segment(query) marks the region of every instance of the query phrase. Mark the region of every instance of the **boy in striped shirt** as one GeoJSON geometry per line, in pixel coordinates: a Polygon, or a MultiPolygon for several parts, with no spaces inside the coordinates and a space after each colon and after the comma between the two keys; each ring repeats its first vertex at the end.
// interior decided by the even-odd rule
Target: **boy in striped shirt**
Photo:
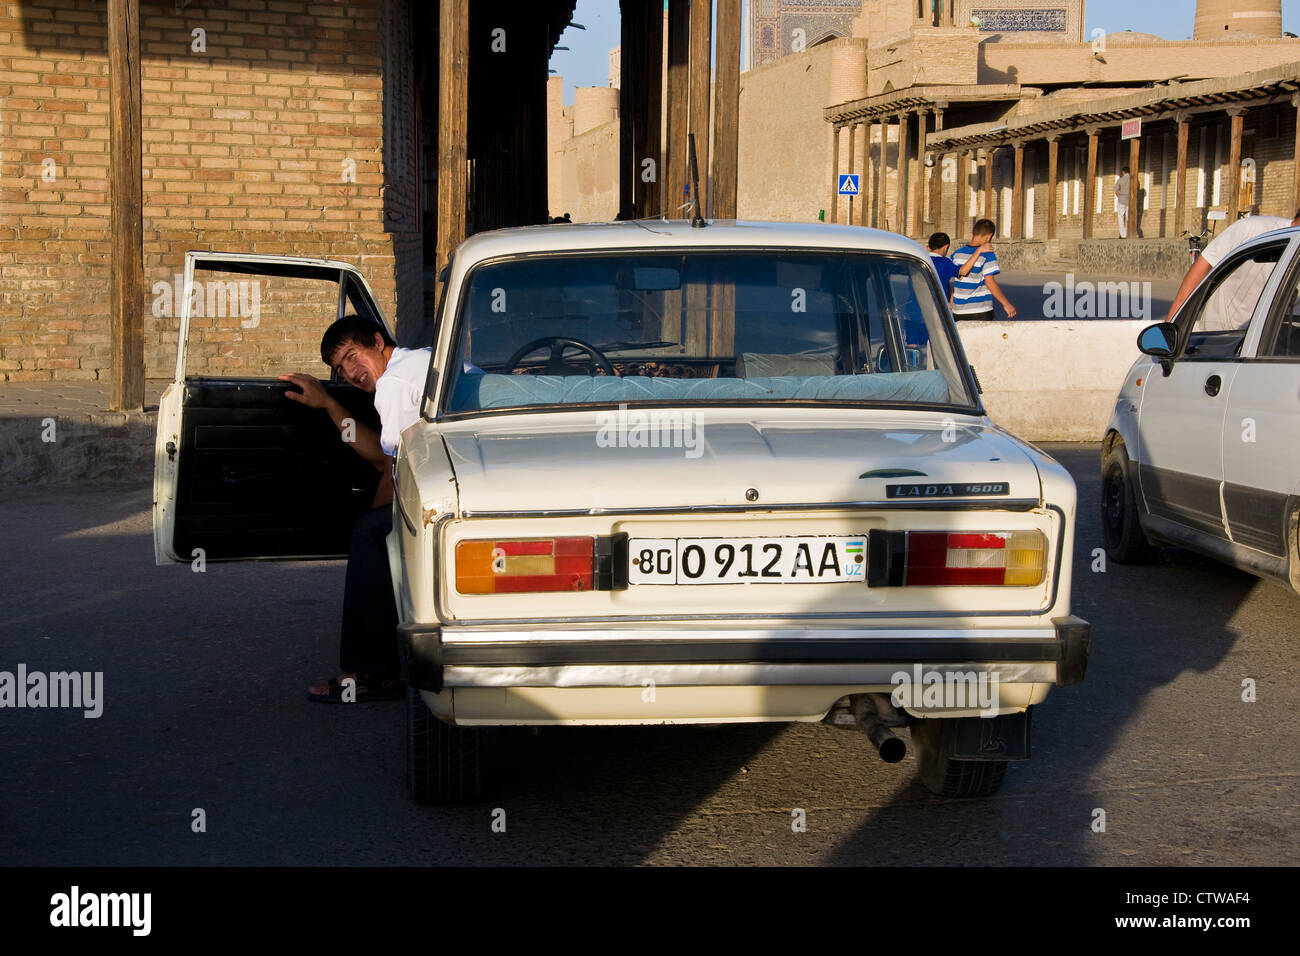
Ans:
{"type": "Polygon", "coordinates": [[[970,243],[959,248],[951,257],[957,268],[957,274],[952,283],[951,305],[955,320],[990,320],[994,319],[993,302],[995,298],[1002,305],[1009,319],[1016,317],[1016,310],[1002,292],[993,276],[1000,271],[991,243],[996,227],[990,219],[979,219],[974,224],[970,243]]]}

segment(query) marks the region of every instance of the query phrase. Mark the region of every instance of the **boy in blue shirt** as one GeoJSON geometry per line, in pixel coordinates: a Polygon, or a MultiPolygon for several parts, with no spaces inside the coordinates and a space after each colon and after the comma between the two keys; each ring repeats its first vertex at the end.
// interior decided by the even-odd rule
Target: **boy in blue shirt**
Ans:
{"type": "Polygon", "coordinates": [[[959,320],[990,320],[994,319],[993,302],[995,297],[1006,312],[1008,320],[1016,317],[1016,309],[1003,294],[993,276],[1000,271],[991,243],[996,230],[995,224],[990,219],[979,219],[974,224],[970,243],[958,249],[951,258],[958,271],[953,283],[951,303],[954,317],[959,320]]]}
{"type": "Polygon", "coordinates": [[[958,268],[948,256],[951,239],[948,234],[941,232],[936,232],[929,237],[928,248],[932,262],[937,273],[946,298],[950,300],[952,291],[951,280],[956,277],[958,268]]]}

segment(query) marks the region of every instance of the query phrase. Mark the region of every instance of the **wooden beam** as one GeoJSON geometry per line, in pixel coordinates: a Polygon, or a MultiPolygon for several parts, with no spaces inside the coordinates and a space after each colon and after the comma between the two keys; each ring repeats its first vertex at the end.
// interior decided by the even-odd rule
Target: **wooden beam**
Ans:
{"type": "Polygon", "coordinates": [[[1093,224],[1093,209],[1096,201],[1095,196],[1095,184],[1097,161],[1098,133],[1096,129],[1087,129],[1088,141],[1086,172],[1084,187],[1084,205],[1082,227],[1082,238],[1086,240],[1092,238],[1093,224]]]}
{"type": "Polygon", "coordinates": [[[832,125],[832,173],[830,191],[830,203],[827,220],[832,223],[837,222],[838,200],[838,184],[840,149],[840,138],[841,128],[837,125],[832,125]]]}
{"type": "Polygon", "coordinates": [[[887,117],[881,116],[878,123],[880,143],[879,152],[876,159],[876,192],[873,198],[875,207],[874,222],[875,227],[881,229],[885,228],[885,219],[884,215],[886,194],[888,189],[887,144],[887,117]]]}
{"type": "MultiPolygon", "coordinates": [[[[620,0],[620,27],[621,75],[619,94],[619,219],[634,219],[639,215],[640,158],[637,147],[643,113],[641,108],[645,93],[641,81],[642,56],[644,52],[642,35],[644,0],[620,0]]],[[[552,215],[559,215],[555,210],[551,210],[552,215]]]]}
{"type": "MultiPolygon", "coordinates": [[[[948,154],[936,154],[935,160],[936,164],[931,171],[930,193],[928,202],[929,212],[926,232],[943,230],[943,202],[942,179],[944,162],[948,154]]],[[[944,108],[940,107],[934,110],[935,121],[934,125],[936,134],[943,129],[944,108]]]]}
{"type": "Polygon", "coordinates": [[[926,215],[926,166],[925,168],[927,110],[923,108],[917,111],[917,161],[913,200],[914,214],[914,235],[924,238],[926,231],[925,225],[926,215]]]}
{"type": "Polygon", "coordinates": [[[949,154],[943,153],[936,153],[934,159],[935,165],[929,168],[929,180],[927,202],[927,216],[923,234],[928,234],[943,228],[943,202],[942,181],[944,166],[949,154]]]}
{"type": "Polygon", "coordinates": [[[1129,206],[1127,231],[1130,238],[1135,238],[1139,235],[1137,225],[1140,218],[1140,210],[1138,205],[1139,185],[1140,137],[1135,137],[1130,140],[1129,166],[1130,172],[1129,195],[1129,206]]]}
{"type": "Polygon", "coordinates": [[[438,114],[438,207],[436,264],[439,269],[449,261],[452,252],[466,236],[468,181],[468,103],[469,17],[468,0],[440,0],[439,11],[438,114]]]}
{"type": "MultiPolygon", "coordinates": [[[[847,172],[852,175],[855,171],[855,154],[857,125],[850,123],[848,127],[848,143],[847,172]]],[[[846,224],[853,225],[854,197],[851,193],[847,198],[846,224]]]]}
{"type": "Polygon", "coordinates": [[[899,113],[899,144],[898,155],[897,224],[894,230],[904,235],[910,235],[908,220],[909,216],[908,191],[909,151],[909,113],[899,113]]]}
{"type": "Polygon", "coordinates": [[[664,158],[665,200],[665,214],[669,219],[682,218],[688,215],[687,211],[680,208],[686,200],[685,193],[689,174],[687,144],[689,105],[689,26],[690,0],[669,0],[669,15],[667,61],[668,76],[666,153],[664,158]]]}
{"type": "Polygon", "coordinates": [[[970,153],[962,151],[957,154],[953,233],[954,243],[959,242],[967,232],[967,215],[966,211],[968,202],[970,167],[970,153]]]}
{"type": "Polygon", "coordinates": [[[868,210],[870,206],[869,193],[870,166],[871,160],[871,123],[864,122],[857,124],[862,131],[862,156],[859,173],[860,177],[859,183],[858,226],[868,226],[868,210]]]}
{"type": "MultiPolygon", "coordinates": [[[[1177,141],[1174,218],[1174,237],[1181,237],[1186,228],[1185,223],[1186,219],[1187,157],[1189,126],[1188,120],[1185,114],[1177,114],[1177,141]]],[[[1296,166],[1300,170],[1300,162],[1296,166]]],[[[1300,144],[1300,138],[1296,141],[1300,144]]]]}
{"type": "Polygon", "coordinates": [[[141,123],[140,17],[138,0],[109,0],[107,12],[108,30],[107,40],[110,89],[110,201],[111,239],[110,300],[111,366],[110,410],[118,411],[142,409],[145,379],[143,339],[144,282],[143,275],[142,164],[141,123]]]}
{"type": "Polygon", "coordinates": [[[1293,217],[1300,209],[1300,94],[1294,94],[1290,99],[1291,106],[1296,111],[1295,120],[1295,146],[1293,152],[1294,163],[1292,200],[1289,211],[1293,211],[1293,217]]]}
{"type": "Polygon", "coordinates": [[[1241,143],[1245,108],[1235,107],[1227,110],[1230,116],[1230,143],[1228,169],[1228,181],[1227,226],[1236,221],[1239,209],[1241,169],[1241,143]]]}
{"type": "Polygon", "coordinates": [[[875,205],[874,192],[875,188],[874,179],[873,141],[874,133],[874,125],[869,119],[862,123],[863,131],[863,146],[860,215],[860,225],[864,227],[871,227],[871,215],[875,205]]]}
{"type": "Polygon", "coordinates": [[[1023,160],[1024,148],[1023,143],[1018,141],[1013,145],[1013,172],[1011,222],[1011,236],[1015,239],[1022,239],[1024,234],[1023,223],[1024,198],[1023,193],[1023,160]]]}
{"type": "Polygon", "coordinates": [[[997,216],[994,201],[995,199],[993,185],[994,159],[996,148],[987,148],[985,152],[984,217],[997,224],[997,216]]]}
{"type": "Polygon", "coordinates": [[[531,107],[523,118],[521,133],[525,138],[521,148],[529,158],[526,164],[531,175],[523,181],[532,187],[527,192],[528,197],[526,210],[520,210],[526,217],[525,224],[548,222],[549,192],[547,138],[547,70],[550,50],[545,29],[531,29],[524,56],[518,66],[524,73],[522,85],[531,98],[531,107]]]}
{"type": "Polygon", "coordinates": [[[700,192],[700,210],[706,217],[710,215],[710,191],[708,181],[710,167],[710,108],[712,93],[712,75],[711,52],[712,43],[711,0],[690,0],[690,41],[689,66],[690,82],[689,105],[689,126],[694,138],[700,192]]]}
{"type": "Polygon", "coordinates": [[[1057,193],[1058,183],[1059,135],[1048,136],[1048,190],[1049,202],[1047,212],[1047,240],[1053,240],[1057,239],[1057,212],[1059,201],[1057,193]]]}
{"type": "Polygon", "coordinates": [[[717,0],[715,101],[714,108],[715,136],[712,185],[712,214],[719,218],[735,218],[737,214],[739,99],[740,84],[741,0],[717,0]]]}
{"type": "Polygon", "coordinates": [[[865,119],[863,123],[863,154],[862,169],[863,181],[860,223],[863,227],[873,227],[876,205],[876,193],[878,186],[876,175],[877,171],[875,138],[878,134],[877,125],[872,119],[865,119]]]}
{"type": "Polygon", "coordinates": [[[663,120],[665,108],[665,30],[662,3],[657,0],[643,0],[644,31],[641,38],[645,46],[642,58],[642,74],[644,78],[645,118],[638,136],[640,163],[648,158],[653,159],[655,175],[651,182],[640,184],[640,194],[643,198],[639,211],[643,217],[657,217],[663,215],[664,201],[664,167],[663,120]]]}

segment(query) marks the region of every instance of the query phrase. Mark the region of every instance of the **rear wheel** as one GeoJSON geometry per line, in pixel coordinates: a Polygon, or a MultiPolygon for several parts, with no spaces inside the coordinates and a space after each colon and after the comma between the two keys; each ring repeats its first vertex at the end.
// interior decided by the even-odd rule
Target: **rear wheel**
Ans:
{"type": "Polygon", "coordinates": [[[982,719],[977,718],[941,718],[917,719],[911,722],[911,737],[917,753],[920,781],[934,794],[946,797],[969,798],[987,797],[997,792],[1003,784],[1009,760],[971,760],[952,757],[948,753],[949,738],[957,719],[982,719]]]}
{"type": "Polygon", "coordinates": [[[452,803],[477,799],[481,793],[480,736],[477,728],[457,727],[440,720],[431,713],[418,691],[413,687],[408,689],[407,754],[407,778],[408,790],[415,801],[422,804],[452,803]]]}
{"type": "Polygon", "coordinates": [[[1106,553],[1114,561],[1127,564],[1147,564],[1155,558],[1157,550],[1146,537],[1140,525],[1133,471],[1123,444],[1118,442],[1103,459],[1101,493],[1101,521],[1106,553]]]}

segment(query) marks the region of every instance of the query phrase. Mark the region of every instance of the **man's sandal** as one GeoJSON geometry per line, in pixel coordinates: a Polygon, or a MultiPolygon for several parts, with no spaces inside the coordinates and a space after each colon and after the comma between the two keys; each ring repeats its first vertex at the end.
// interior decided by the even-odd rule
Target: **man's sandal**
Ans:
{"type": "Polygon", "coordinates": [[[308,698],[312,701],[326,703],[359,703],[398,700],[406,697],[406,687],[401,679],[368,677],[358,676],[354,678],[344,678],[355,682],[348,687],[338,678],[330,678],[325,686],[327,689],[323,694],[314,687],[308,689],[308,698]]]}

